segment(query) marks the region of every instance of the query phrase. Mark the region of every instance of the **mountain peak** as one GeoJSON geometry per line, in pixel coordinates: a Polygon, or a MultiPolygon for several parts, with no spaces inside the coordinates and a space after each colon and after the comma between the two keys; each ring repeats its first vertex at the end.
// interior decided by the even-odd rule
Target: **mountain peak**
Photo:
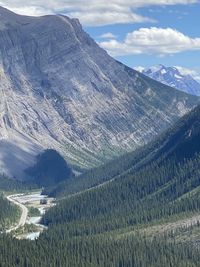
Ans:
{"type": "Polygon", "coordinates": [[[10,22],[11,19],[11,22],[14,18],[15,20],[18,15],[11,11],[1,6],[0,7],[0,21],[3,22],[10,22]]]}
{"type": "Polygon", "coordinates": [[[11,28],[16,27],[24,23],[29,17],[25,16],[19,15],[1,6],[0,7],[0,30],[9,29],[7,28],[13,27],[11,28]]]}
{"type": "Polygon", "coordinates": [[[11,13],[15,14],[15,13],[6,8],[2,6],[0,6],[0,15],[5,14],[11,14],[11,13]]]}
{"type": "Polygon", "coordinates": [[[180,69],[174,66],[172,67],[167,67],[163,65],[159,65],[157,66],[153,66],[149,68],[145,69],[142,70],[142,73],[150,77],[151,78],[156,80],[164,84],[168,85],[172,87],[180,90],[187,93],[200,96],[200,84],[190,75],[182,73],[180,69]]]}
{"type": "Polygon", "coordinates": [[[70,24],[74,27],[81,27],[80,23],[78,19],[72,19],[64,15],[55,15],[35,16],[30,16],[20,15],[13,12],[1,6],[0,7],[0,30],[15,28],[24,27],[26,26],[31,27],[36,25],[34,24],[43,24],[46,28],[49,24],[49,27],[54,27],[54,29],[60,27],[61,24],[70,24]]]}

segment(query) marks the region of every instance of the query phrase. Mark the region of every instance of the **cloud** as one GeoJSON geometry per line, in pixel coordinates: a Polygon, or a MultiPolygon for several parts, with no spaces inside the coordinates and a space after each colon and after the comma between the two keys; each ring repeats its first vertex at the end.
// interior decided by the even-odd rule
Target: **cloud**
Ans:
{"type": "Polygon", "coordinates": [[[175,68],[177,68],[179,70],[182,75],[189,75],[193,77],[193,78],[199,82],[200,82],[200,71],[198,72],[197,70],[193,69],[191,69],[179,66],[175,66],[175,68]]]}
{"type": "Polygon", "coordinates": [[[200,0],[122,0],[124,1],[118,0],[90,0],[89,2],[85,0],[56,0],[52,1],[46,0],[1,0],[0,5],[1,5],[14,11],[20,14],[32,15],[36,15],[55,14],[60,13],[65,14],[72,17],[76,17],[80,19],[81,23],[87,26],[99,26],[112,24],[127,23],[154,22],[153,18],[149,18],[138,14],[137,12],[138,8],[145,7],[155,6],[172,5],[185,5],[189,4],[198,3],[200,0]]]}
{"type": "Polygon", "coordinates": [[[53,14],[52,10],[50,9],[43,10],[41,7],[33,6],[27,6],[26,8],[26,6],[22,8],[18,7],[11,8],[8,6],[7,8],[18,14],[22,15],[37,16],[41,16],[47,14],[53,14]]]}
{"type": "Polygon", "coordinates": [[[110,32],[106,33],[105,33],[99,36],[99,38],[104,39],[116,39],[117,37],[117,36],[110,32]]]}
{"type": "Polygon", "coordinates": [[[135,70],[142,73],[145,69],[145,67],[141,66],[137,66],[133,68],[135,69],[135,70]]]}
{"type": "Polygon", "coordinates": [[[200,50],[200,38],[191,38],[178,31],[174,29],[168,28],[162,28],[152,27],[150,28],[141,28],[138,30],[128,33],[124,41],[120,42],[116,40],[110,40],[99,43],[101,47],[107,50],[111,55],[116,56],[120,56],[138,54],[155,54],[161,56],[168,54],[174,54],[186,51],[200,50]]]}
{"type": "Polygon", "coordinates": [[[116,24],[124,24],[135,23],[150,22],[155,23],[156,21],[147,17],[141,16],[130,11],[124,12],[126,11],[114,11],[104,10],[102,16],[102,13],[97,11],[93,12],[73,12],[69,14],[70,16],[78,18],[83,25],[88,26],[100,26],[116,24]]]}

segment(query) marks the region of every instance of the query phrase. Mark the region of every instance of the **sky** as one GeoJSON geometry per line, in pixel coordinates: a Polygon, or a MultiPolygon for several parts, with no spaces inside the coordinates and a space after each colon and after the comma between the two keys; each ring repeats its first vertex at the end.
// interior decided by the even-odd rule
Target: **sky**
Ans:
{"type": "Polygon", "coordinates": [[[0,0],[0,5],[10,9],[19,14],[35,16],[49,14],[64,14],[70,17],[75,17],[79,19],[84,28],[99,44],[103,48],[111,55],[120,61],[133,68],[142,67],[146,68],[155,65],[162,64],[168,66],[176,66],[180,67],[182,71],[193,76],[200,81],[200,0],[86,0],[14,0],[0,0]]]}

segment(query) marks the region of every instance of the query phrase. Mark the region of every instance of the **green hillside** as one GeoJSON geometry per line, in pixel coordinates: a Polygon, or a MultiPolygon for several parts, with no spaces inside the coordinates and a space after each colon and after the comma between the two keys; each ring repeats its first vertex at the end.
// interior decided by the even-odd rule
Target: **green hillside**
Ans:
{"type": "Polygon", "coordinates": [[[37,156],[37,160],[34,166],[31,167],[26,170],[26,172],[38,186],[45,186],[47,187],[55,185],[64,180],[68,179],[73,176],[71,168],[69,167],[67,163],[61,155],[55,150],[51,149],[48,149],[43,152],[37,156]]]}
{"type": "Polygon", "coordinates": [[[200,114],[200,106],[182,119],[174,126],[150,144],[140,150],[123,156],[103,166],[86,173],[77,178],[70,179],[66,182],[62,182],[49,193],[63,198],[56,205],[47,211],[43,218],[43,223],[49,227],[35,242],[25,241],[19,241],[7,236],[0,236],[0,261],[3,267],[23,266],[54,267],[60,266],[73,267],[152,267],[198,267],[200,259],[200,249],[199,245],[200,231],[200,153],[199,145],[200,129],[199,119],[200,114]]]}
{"type": "Polygon", "coordinates": [[[7,199],[6,200],[0,192],[0,231],[2,231],[8,228],[9,228],[9,226],[16,222],[19,216],[20,216],[20,212],[18,208],[14,205],[10,203],[7,199]]]}
{"type": "Polygon", "coordinates": [[[45,191],[50,195],[56,197],[65,197],[68,195],[82,191],[119,177],[134,172],[134,173],[152,162],[156,162],[160,164],[168,159],[175,158],[175,164],[191,158],[200,152],[200,144],[199,140],[200,134],[200,107],[197,107],[192,111],[177,122],[175,126],[173,126],[166,131],[149,144],[133,152],[124,155],[104,165],[89,171],[77,177],[61,183],[57,186],[45,191]]]}

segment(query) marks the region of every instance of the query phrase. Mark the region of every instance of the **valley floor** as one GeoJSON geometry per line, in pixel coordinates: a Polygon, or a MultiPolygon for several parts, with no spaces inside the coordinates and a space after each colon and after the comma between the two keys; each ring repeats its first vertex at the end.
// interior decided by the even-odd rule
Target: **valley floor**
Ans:
{"type": "Polygon", "coordinates": [[[28,214],[28,208],[24,205],[20,203],[20,202],[15,199],[20,196],[18,195],[9,195],[11,196],[7,196],[7,199],[11,202],[19,207],[21,211],[21,216],[19,222],[18,221],[17,225],[11,227],[10,229],[6,230],[6,233],[9,233],[18,229],[19,228],[24,226],[26,222],[28,214]]]}
{"type": "Polygon", "coordinates": [[[42,216],[45,212],[47,210],[52,206],[53,206],[54,199],[53,198],[49,198],[45,195],[41,195],[41,192],[33,192],[35,193],[30,193],[18,194],[7,196],[7,199],[11,202],[19,207],[21,211],[21,215],[19,220],[17,224],[12,226],[11,228],[6,230],[6,233],[11,233],[16,237],[20,239],[34,239],[38,237],[41,232],[45,229],[45,226],[41,225],[40,222],[42,216]],[[31,215],[30,209],[32,208],[36,211],[36,215],[32,214],[31,215]],[[41,204],[40,201],[45,199],[47,202],[47,204],[41,204]]]}

